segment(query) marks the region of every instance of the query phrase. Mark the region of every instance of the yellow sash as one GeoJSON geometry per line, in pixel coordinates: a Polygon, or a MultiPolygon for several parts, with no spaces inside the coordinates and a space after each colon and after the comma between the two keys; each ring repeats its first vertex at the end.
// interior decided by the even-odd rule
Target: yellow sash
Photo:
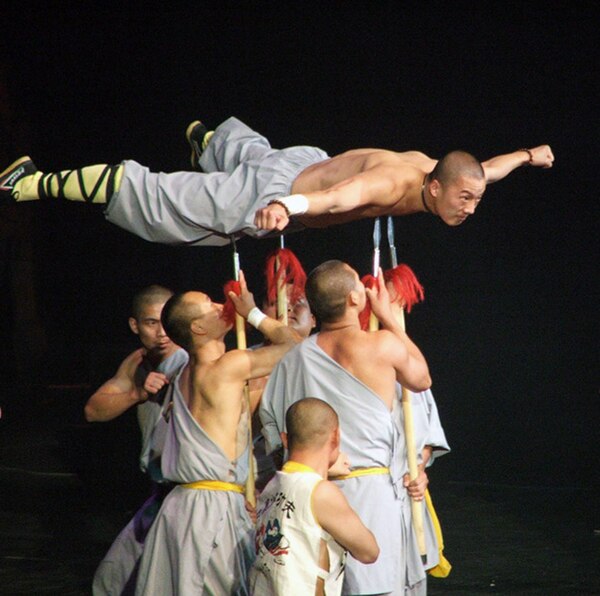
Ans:
{"type": "Polygon", "coordinates": [[[245,490],[243,486],[226,482],[214,480],[202,480],[196,482],[181,484],[183,488],[199,490],[228,491],[244,494],[245,490]]]}
{"type": "Polygon", "coordinates": [[[389,474],[389,468],[385,467],[373,467],[369,468],[361,468],[354,470],[348,474],[344,475],[336,476],[330,478],[333,480],[344,480],[350,478],[366,476],[371,475],[382,475],[389,474]]]}
{"type": "Polygon", "coordinates": [[[438,542],[439,562],[437,566],[428,570],[429,574],[435,577],[444,578],[448,576],[452,568],[452,566],[448,560],[444,557],[443,552],[444,546],[442,533],[440,524],[431,499],[428,489],[427,488],[425,495],[426,505],[430,514],[436,536],[438,542]]]}

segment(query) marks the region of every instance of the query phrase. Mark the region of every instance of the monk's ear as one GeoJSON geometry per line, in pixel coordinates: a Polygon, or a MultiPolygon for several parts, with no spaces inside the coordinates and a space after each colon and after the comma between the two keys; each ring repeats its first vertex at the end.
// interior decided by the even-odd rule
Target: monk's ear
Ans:
{"type": "Polygon", "coordinates": [[[429,191],[432,196],[436,197],[439,193],[441,188],[441,184],[437,179],[433,179],[433,180],[429,182],[429,191]]]}
{"type": "Polygon", "coordinates": [[[281,432],[280,435],[283,447],[287,450],[288,448],[288,440],[287,433],[285,432],[281,432]]]}
{"type": "Polygon", "coordinates": [[[194,319],[190,324],[190,329],[192,334],[195,335],[205,335],[206,331],[201,324],[200,325],[199,319],[194,319]]]}
{"type": "Polygon", "coordinates": [[[359,304],[359,295],[357,291],[355,290],[351,290],[348,295],[347,298],[347,306],[355,306],[359,304]]]}
{"type": "Polygon", "coordinates": [[[333,435],[333,447],[335,448],[339,448],[341,440],[341,435],[340,428],[339,426],[334,430],[333,435]]]}
{"type": "Polygon", "coordinates": [[[137,320],[133,317],[129,317],[128,321],[130,329],[134,334],[139,335],[139,329],[137,320]]]}

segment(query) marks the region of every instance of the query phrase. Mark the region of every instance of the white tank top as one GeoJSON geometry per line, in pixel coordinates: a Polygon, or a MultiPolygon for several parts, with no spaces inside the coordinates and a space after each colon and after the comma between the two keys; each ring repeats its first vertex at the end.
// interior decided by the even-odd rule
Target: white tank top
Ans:
{"type": "Polygon", "coordinates": [[[257,559],[250,575],[251,593],[257,596],[279,595],[292,596],[306,596],[315,594],[317,579],[322,578],[325,583],[325,594],[329,596],[341,594],[346,554],[345,550],[316,521],[312,509],[312,496],[314,489],[323,479],[319,474],[307,466],[293,462],[286,462],[282,471],[277,473],[260,495],[257,506],[257,526],[256,539],[257,559]],[[329,572],[319,567],[319,557],[322,540],[326,542],[330,563],[329,572]]]}

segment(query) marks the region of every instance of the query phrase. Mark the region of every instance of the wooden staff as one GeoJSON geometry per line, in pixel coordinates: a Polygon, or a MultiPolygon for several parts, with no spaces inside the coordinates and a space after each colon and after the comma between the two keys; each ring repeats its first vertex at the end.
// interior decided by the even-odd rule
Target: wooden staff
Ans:
{"type": "MultiPolygon", "coordinates": [[[[248,412],[248,436],[249,464],[248,475],[245,488],[245,496],[247,501],[254,507],[256,504],[255,481],[255,470],[253,448],[252,423],[252,417],[249,386],[247,381],[243,390],[248,412]]],[[[235,317],[235,321],[237,348],[243,350],[247,350],[247,344],[244,318],[236,312],[235,317]]],[[[239,282],[240,266],[239,256],[234,238],[232,237],[234,276],[235,281],[239,282]]]]}
{"type": "MultiPolygon", "coordinates": [[[[412,410],[411,393],[403,384],[402,389],[402,405],[404,417],[404,427],[410,481],[415,480],[418,476],[418,465],[416,443],[414,431],[414,424],[412,410]]],[[[424,525],[423,510],[423,502],[411,498],[411,506],[412,520],[422,561],[425,565],[427,561],[427,554],[424,525]]],[[[394,235],[393,217],[388,216],[387,221],[387,232],[392,268],[398,266],[394,235]]],[[[397,316],[398,321],[405,332],[405,323],[404,308],[400,306],[397,316]]]]}

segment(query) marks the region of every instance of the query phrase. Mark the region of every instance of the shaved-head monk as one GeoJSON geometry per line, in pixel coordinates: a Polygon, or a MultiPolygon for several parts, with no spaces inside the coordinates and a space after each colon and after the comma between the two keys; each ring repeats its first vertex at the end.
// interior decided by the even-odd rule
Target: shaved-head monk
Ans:
{"type": "Polygon", "coordinates": [[[514,151],[482,162],[466,152],[454,150],[438,161],[418,151],[398,152],[380,149],[356,149],[331,157],[317,147],[299,146],[273,150],[268,140],[235,118],[230,118],[210,132],[197,120],[187,128],[187,138],[192,148],[192,165],[202,172],[153,173],[135,161],[127,160],[117,165],[95,165],[53,173],[40,173],[29,157],[21,157],[0,174],[0,198],[21,201],[56,198],[103,204],[109,221],[146,240],[168,244],[221,245],[229,243],[232,237],[250,236],[257,237],[309,227],[323,227],[381,215],[401,216],[427,211],[452,226],[459,225],[474,213],[487,185],[503,178],[520,166],[551,167],[555,157],[548,145],[514,151]]]}

